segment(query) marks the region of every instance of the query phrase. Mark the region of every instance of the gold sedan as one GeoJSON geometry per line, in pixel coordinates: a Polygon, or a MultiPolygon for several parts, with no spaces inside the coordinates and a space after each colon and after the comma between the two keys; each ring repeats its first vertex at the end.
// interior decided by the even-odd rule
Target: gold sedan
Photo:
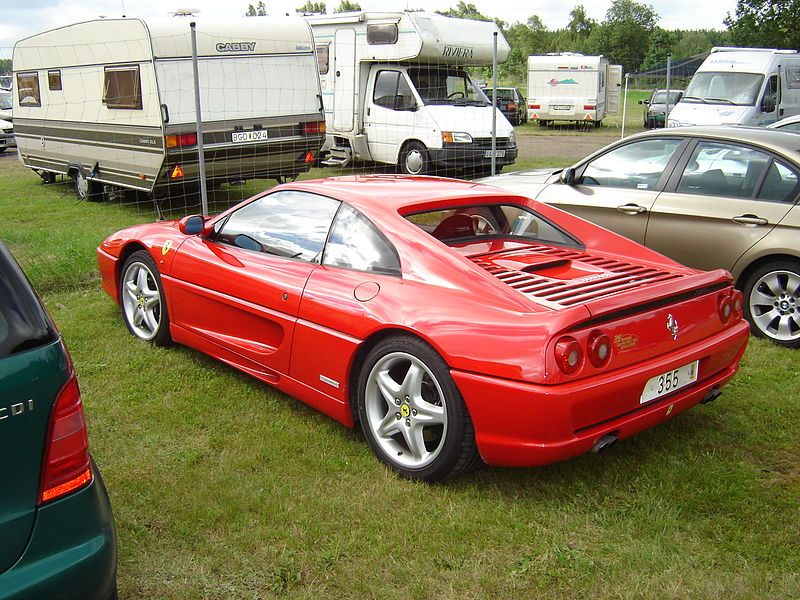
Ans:
{"type": "Polygon", "coordinates": [[[800,348],[800,209],[797,205],[800,194],[800,138],[795,134],[769,129],[734,127],[684,127],[642,133],[620,140],[565,169],[513,172],[483,181],[551,204],[623,235],[697,269],[725,268],[731,272],[745,296],[745,314],[752,326],[753,333],[787,347],[800,348]]]}

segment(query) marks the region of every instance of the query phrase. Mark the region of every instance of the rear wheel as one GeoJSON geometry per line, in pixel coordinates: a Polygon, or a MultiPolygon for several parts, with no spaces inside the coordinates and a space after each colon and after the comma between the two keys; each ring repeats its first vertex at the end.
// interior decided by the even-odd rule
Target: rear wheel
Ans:
{"type": "Polygon", "coordinates": [[[789,348],[800,348],[800,262],[789,260],[782,260],[763,265],[751,274],[744,287],[744,312],[754,335],[769,339],[779,345],[789,348]]]}
{"type": "Polygon", "coordinates": [[[129,331],[136,337],[144,341],[148,341],[160,346],[169,346],[172,340],[169,331],[169,320],[165,297],[159,272],[154,260],[147,251],[141,250],[132,254],[124,263],[119,287],[120,299],[124,318],[129,331]]]}
{"type": "Polygon", "coordinates": [[[407,336],[395,336],[379,342],[368,354],[360,370],[357,391],[358,414],[364,434],[372,450],[380,460],[402,476],[412,479],[430,482],[445,480],[462,474],[476,467],[480,462],[475,441],[472,423],[460,393],[450,375],[448,365],[428,344],[416,338],[407,336]]]}
{"type": "Polygon", "coordinates": [[[411,175],[423,175],[429,172],[430,168],[429,156],[426,148],[421,142],[409,142],[403,150],[400,156],[399,167],[400,172],[411,175]]]}

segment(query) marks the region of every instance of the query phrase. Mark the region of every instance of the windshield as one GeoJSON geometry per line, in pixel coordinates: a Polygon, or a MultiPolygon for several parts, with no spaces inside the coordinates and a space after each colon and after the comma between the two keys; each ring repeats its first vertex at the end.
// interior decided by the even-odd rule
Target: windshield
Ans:
{"type": "Polygon", "coordinates": [[[697,72],[686,90],[684,98],[685,101],[703,101],[707,103],[712,103],[742,105],[755,105],[756,99],[761,88],[764,78],[763,74],[723,72],[697,72]]]}
{"type": "Polygon", "coordinates": [[[2,91],[0,94],[0,109],[7,110],[12,108],[12,99],[11,92],[2,91]]]}
{"type": "MultiPolygon", "coordinates": [[[[666,104],[666,99],[667,95],[666,92],[657,92],[654,96],[652,100],[652,104],[666,104]]],[[[680,100],[681,96],[681,92],[671,92],[669,95],[669,103],[674,105],[680,100]]]]}
{"type": "MultiPolygon", "coordinates": [[[[497,96],[498,100],[511,101],[515,100],[514,91],[513,89],[507,89],[497,88],[497,96]]],[[[490,88],[481,89],[488,98],[492,98],[492,89],[490,88]]]]}
{"type": "Polygon", "coordinates": [[[491,104],[487,98],[471,80],[465,71],[455,68],[420,67],[408,69],[408,74],[419,94],[424,104],[428,105],[433,104],[484,106],[491,104]]]}

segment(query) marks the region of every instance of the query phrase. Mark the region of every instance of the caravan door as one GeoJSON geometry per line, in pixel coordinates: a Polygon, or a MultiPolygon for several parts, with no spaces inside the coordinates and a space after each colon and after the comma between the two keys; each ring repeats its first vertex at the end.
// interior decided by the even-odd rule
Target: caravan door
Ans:
{"type": "Polygon", "coordinates": [[[608,70],[609,76],[607,82],[607,113],[618,113],[620,109],[620,102],[622,79],[622,65],[609,65],[608,70]]]}
{"type": "Polygon", "coordinates": [[[353,132],[355,121],[356,99],[355,79],[356,73],[356,32],[352,29],[339,29],[335,31],[334,46],[334,73],[333,126],[335,131],[342,132],[353,132]]]}

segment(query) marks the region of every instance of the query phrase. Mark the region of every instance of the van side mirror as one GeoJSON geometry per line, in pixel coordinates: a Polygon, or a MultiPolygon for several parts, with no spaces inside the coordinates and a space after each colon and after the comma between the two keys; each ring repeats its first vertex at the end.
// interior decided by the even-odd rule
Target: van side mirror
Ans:
{"type": "Polygon", "coordinates": [[[765,113],[769,113],[773,112],[776,108],[776,98],[773,94],[769,96],[765,96],[762,100],[761,107],[761,111],[765,113]]]}
{"type": "Polygon", "coordinates": [[[562,184],[571,186],[576,184],[576,175],[574,167],[568,167],[562,171],[560,176],[560,180],[562,184]]]}
{"type": "Polygon", "coordinates": [[[205,219],[200,215],[191,215],[182,218],[178,224],[179,231],[185,235],[196,235],[204,232],[205,225],[205,219]]]}
{"type": "Polygon", "coordinates": [[[641,98],[638,102],[639,105],[648,104],[648,101],[646,100],[641,100],[641,98]]]}

